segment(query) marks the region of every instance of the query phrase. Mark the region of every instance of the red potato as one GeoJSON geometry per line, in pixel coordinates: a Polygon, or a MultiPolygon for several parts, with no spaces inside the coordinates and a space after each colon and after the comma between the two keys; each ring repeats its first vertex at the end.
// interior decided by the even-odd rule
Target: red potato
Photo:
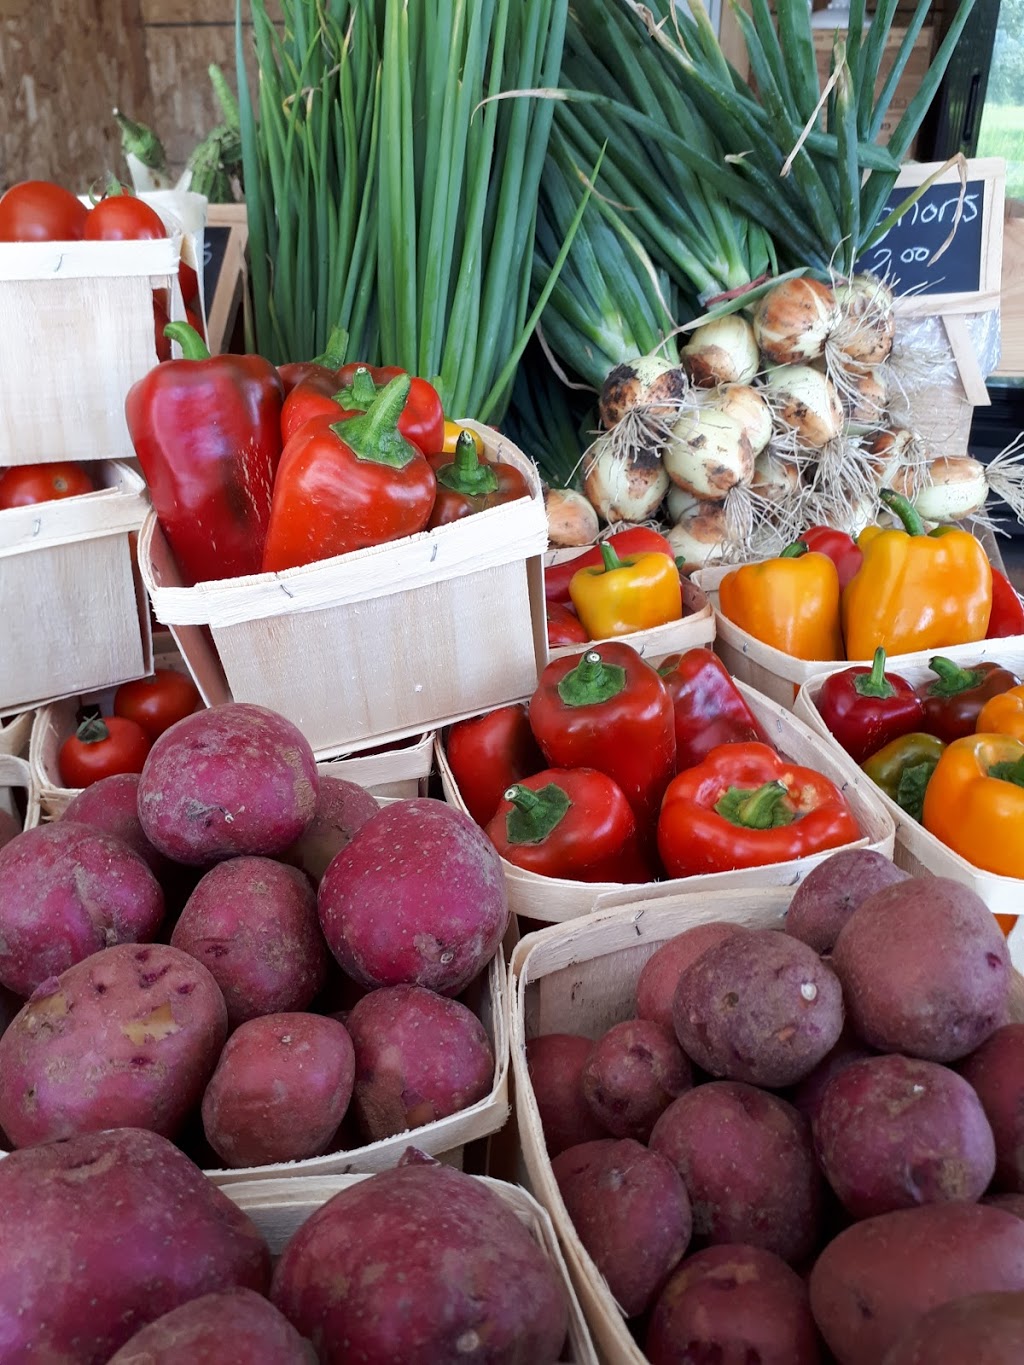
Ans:
{"type": "Polygon", "coordinates": [[[961,1064],[960,1073],[977,1094],[994,1134],[996,1157],[995,1183],[999,1190],[1011,1193],[1024,1193],[1024,1023],[1012,1023],[998,1029],[961,1064]]]}
{"type": "Polygon", "coordinates": [[[1010,961],[1006,942],[991,912],[976,893],[951,879],[930,876],[911,879],[878,891],[864,901],[840,933],[831,962],[841,981],[849,1019],[857,1034],[872,1047],[938,1062],[956,1061],[974,1050],[1004,1022],[1010,979],[1010,961]]]}
{"type": "Polygon", "coordinates": [[[1024,1220],[1024,1194],[1012,1193],[986,1195],[980,1202],[985,1205],[989,1205],[1003,1209],[1018,1218],[1024,1220]]]}
{"type": "Polygon", "coordinates": [[[417,798],[395,802],[368,820],[332,862],[319,886],[318,905],[321,924],[332,952],[346,972],[365,987],[417,984],[447,995],[458,995],[494,956],[508,925],[508,900],[501,860],[492,844],[468,816],[436,799],[417,798]]]}
{"type": "Polygon", "coordinates": [[[266,858],[240,857],[216,865],[201,878],[188,900],[170,938],[170,944],[205,964],[224,993],[230,1029],[261,1015],[305,1010],[326,982],[329,954],[319,926],[315,893],[303,872],[266,858]]]}
{"type": "Polygon", "coordinates": [[[843,1002],[840,983],[833,971],[805,943],[777,930],[748,930],[728,938],[703,953],[680,977],[673,1008],[676,1034],[685,1052],[699,1066],[715,1076],[774,1089],[793,1085],[809,1074],[837,1042],[843,1027],[843,1002]]]}
{"type": "Polygon", "coordinates": [[[8,811],[0,809],[0,850],[15,837],[22,832],[22,822],[8,811]]]}
{"type": "Polygon", "coordinates": [[[327,1152],[348,1108],[353,1089],[354,1059],[352,1040],[344,1025],[332,1018],[301,1013],[277,1013],[243,1023],[228,1040],[202,1100],[203,1127],[209,1144],[229,1167],[237,1168],[300,1160],[327,1152]]]}
{"type": "Polygon", "coordinates": [[[200,1099],[228,1033],[224,998],[206,967],[168,945],[120,945],[100,951],[39,988],[0,1038],[0,1125],[18,1148],[68,1138],[86,1132],[118,1127],[146,1128],[172,1138],[200,1099]]]}
{"type": "Polygon", "coordinates": [[[683,972],[707,950],[732,935],[743,930],[743,926],[723,921],[713,921],[687,930],[664,943],[645,964],[637,983],[636,1013],[638,1018],[652,1020],[674,1030],[672,1006],[679,979],[683,972]]]}
{"type": "Polygon", "coordinates": [[[331,861],[350,841],[355,832],[381,808],[376,798],[358,784],[336,777],[320,775],[316,813],[304,833],[281,857],[307,874],[318,885],[331,861]]]}
{"type": "Polygon", "coordinates": [[[981,1365],[1019,1365],[1024,1359],[1024,1293],[995,1293],[968,1296],[943,1305],[925,1314],[915,1322],[886,1355],[881,1365],[963,1365],[977,1362],[981,1365]]]}
{"type": "Polygon", "coordinates": [[[456,1113],[485,1098],[494,1084],[495,1059],[490,1041],[479,1019],[463,1004],[418,986],[395,986],[374,991],[363,997],[345,1017],[355,1050],[355,1079],[353,1107],[361,1133],[367,1141],[377,1141],[456,1113]]]}
{"type": "Polygon", "coordinates": [[[608,1139],[589,1142],[563,1152],[550,1163],[561,1197],[578,1236],[626,1317],[634,1317],[650,1306],[685,1253],[691,1234],[691,1212],[685,1186],[671,1162],[632,1139],[608,1139]]]}
{"type": "Polygon", "coordinates": [[[811,869],[795,892],[786,916],[786,932],[800,939],[822,955],[831,953],[840,932],[859,905],[874,892],[909,879],[909,874],[897,867],[891,860],[875,850],[861,848],[840,851],[811,869]]]}
{"type": "Polygon", "coordinates": [[[407,1165],[378,1174],[339,1193],[309,1218],[290,1241],[275,1270],[271,1300],[315,1347],[322,1365],[391,1365],[434,1365],[456,1361],[471,1365],[543,1365],[559,1359],[568,1324],[566,1294],[553,1267],[514,1212],[484,1183],[449,1167],[434,1163],[407,1165]]]}
{"type": "Polygon", "coordinates": [[[854,1062],[877,1055],[873,1049],[869,1048],[858,1039],[848,1027],[845,1027],[837,1043],[815,1068],[787,1096],[789,1102],[807,1119],[813,1122],[824,1094],[831,1080],[854,1062]]]}
{"type": "Polygon", "coordinates": [[[658,1120],[650,1139],[649,1148],[667,1158],[678,1171],[686,1187],[692,1209],[694,1239],[710,1244],[743,1244],[764,1249],[790,1262],[802,1262],[817,1248],[821,1228],[823,1183],[815,1162],[809,1126],[793,1107],[774,1095],[739,1082],[713,1082],[699,1086],[673,1103],[658,1120]]]}
{"type": "Polygon", "coordinates": [[[646,1143],[657,1120],[674,1099],[693,1085],[691,1064],[680,1048],[672,1030],[651,1020],[625,1020],[613,1026],[594,1045],[580,1075],[584,1096],[599,1123],[615,1138],[631,1137],[646,1143]]]}
{"type": "Polygon", "coordinates": [[[948,1203],[897,1211],[853,1224],[828,1244],[817,1260],[809,1281],[811,1306],[817,1325],[840,1365],[877,1365],[915,1321],[933,1308],[974,1293],[1024,1291],[1024,1223],[1002,1209],[967,1203],[948,1203]]]}
{"type": "Polygon", "coordinates": [[[646,1337],[645,1354],[652,1365],[696,1365],[697,1361],[724,1365],[818,1365],[821,1358],[806,1288],[799,1276],[779,1258],[756,1246],[733,1245],[708,1248],[687,1259],[668,1282],[654,1309],[646,1337]]]}
{"type": "Polygon", "coordinates": [[[168,857],[185,864],[201,866],[244,854],[271,856],[287,849],[300,837],[317,812],[318,776],[312,749],[296,726],[272,710],[247,703],[230,703],[194,713],[175,724],[155,741],[143,767],[138,792],[138,810],[143,829],[150,842],[168,857]]]}
{"type": "Polygon", "coordinates": [[[529,1039],[526,1044],[526,1060],[530,1080],[540,1117],[548,1154],[552,1158],[568,1148],[607,1136],[606,1131],[596,1118],[585,1098],[582,1087],[582,1070],[593,1046],[592,1040],[578,1035],[548,1034],[529,1039]]]}
{"type": "Polygon", "coordinates": [[[925,1204],[978,1200],[989,1185],[996,1165],[995,1143],[981,1104],[969,1084],[949,1068],[896,1054],[865,1059],[846,1067],[825,1090],[814,1124],[814,1141],[823,1172],[847,1211],[858,1219],[925,1204]]]}
{"type": "Polygon", "coordinates": [[[42,983],[105,948],[117,944],[151,940],[158,931],[164,915],[164,896],[148,865],[122,841],[86,825],[63,821],[25,831],[0,850],[0,983],[25,998],[42,983]]]}
{"type": "Polygon", "coordinates": [[[271,1303],[249,1289],[235,1289],[202,1296],[169,1312],[137,1333],[109,1360],[108,1365],[195,1365],[318,1365],[312,1348],[271,1303]]]}
{"type": "Polygon", "coordinates": [[[271,1277],[268,1247],[250,1219],[165,1138],[135,1129],[115,1129],[13,1153],[0,1163],[0,1205],[3,1209],[4,1235],[0,1240],[0,1354],[4,1361],[59,1365],[102,1365],[142,1327],[196,1297],[237,1286],[264,1293],[271,1277]]]}
{"type": "Polygon", "coordinates": [[[64,810],[61,817],[62,821],[83,823],[120,839],[142,857],[156,876],[160,877],[166,868],[167,860],[150,842],[144,833],[138,814],[139,773],[125,773],[101,779],[78,793],[64,810]]]}

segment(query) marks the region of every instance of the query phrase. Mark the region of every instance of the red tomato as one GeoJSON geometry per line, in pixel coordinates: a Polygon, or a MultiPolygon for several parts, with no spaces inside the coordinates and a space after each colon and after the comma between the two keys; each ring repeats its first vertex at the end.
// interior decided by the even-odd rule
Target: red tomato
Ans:
{"type": "Polygon", "coordinates": [[[200,703],[200,694],[190,678],[172,669],[157,668],[152,676],[127,683],[118,688],[115,694],[113,706],[115,716],[132,721],[153,741],[178,721],[191,714],[200,703]]]}
{"type": "Polygon", "coordinates": [[[134,721],[113,716],[104,718],[94,717],[83,722],[74,734],[63,743],[58,754],[58,765],[62,781],[70,788],[84,788],[105,777],[126,773],[140,773],[151,746],[151,740],[144,730],[134,721]]]}
{"type": "Polygon", "coordinates": [[[83,235],[86,240],[158,240],[168,237],[167,230],[159,216],[151,206],[131,194],[110,195],[99,202],[88,212],[83,235]]]}
{"type": "Polygon", "coordinates": [[[0,510],[77,496],[94,491],[96,486],[93,480],[79,465],[72,463],[50,463],[13,467],[0,471],[0,510]]]}
{"type": "Polygon", "coordinates": [[[81,240],[89,210],[73,194],[57,185],[42,181],[27,181],[13,186],[0,197],[0,241],[68,241],[81,240]]]}

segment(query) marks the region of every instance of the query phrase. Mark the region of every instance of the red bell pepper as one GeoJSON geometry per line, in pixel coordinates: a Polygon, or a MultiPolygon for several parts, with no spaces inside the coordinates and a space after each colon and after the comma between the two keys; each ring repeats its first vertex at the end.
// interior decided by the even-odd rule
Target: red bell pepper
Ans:
{"type": "Polygon", "coordinates": [[[530,490],[524,474],[515,466],[498,461],[490,461],[479,456],[473,436],[469,431],[462,431],[457,438],[454,455],[443,452],[427,455],[437,480],[436,501],[427,527],[433,528],[497,506],[530,496],[530,490]]]}
{"type": "Polygon", "coordinates": [[[658,670],[673,702],[676,740],[676,771],[680,772],[697,764],[718,745],[756,741],[769,744],[768,738],[722,662],[709,648],[694,648],[683,654],[672,655],[663,660],[658,670]]]}
{"type": "Polygon", "coordinates": [[[1024,602],[1007,577],[993,567],[992,574],[992,608],[986,638],[1004,638],[1009,636],[1024,635],[1024,602]]]}
{"type": "MultiPolygon", "coordinates": [[[[570,602],[569,585],[574,574],[582,568],[603,566],[603,561],[600,545],[596,545],[573,557],[547,567],[545,571],[545,592],[548,599],[566,604],[570,602]]],[[[669,541],[659,533],[646,526],[635,526],[616,533],[607,539],[619,557],[656,552],[664,553],[674,560],[675,554],[669,541]]]]}
{"type": "Polygon", "coordinates": [[[211,355],[196,331],[185,323],[171,323],[166,332],[183,347],[184,359],[162,362],[129,390],[125,407],[128,428],[159,521],[186,584],[252,574],[260,570],[270,516],[272,487],[280,455],[281,382],[275,367],[259,356],[211,355]]]}
{"type": "Polygon", "coordinates": [[[658,848],[665,870],[672,878],[777,864],[846,845],[861,838],[861,829],[845,797],[830,779],[812,769],[795,766],[764,744],[730,744],[715,749],[697,766],[678,775],[666,790],[658,825],[658,848]]]}
{"type": "Polygon", "coordinates": [[[885,672],[886,655],[884,649],[877,648],[871,669],[861,665],[830,675],[821,688],[817,702],[817,708],[829,730],[846,751],[859,765],[891,741],[921,729],[924,715],[924,703],[911,684],[899,675],[885,672]]]}
{"type": "Polygon", "coordinates": [[[308,423],[284,448],[275,487],[263,564],[264,571],[275,572],[398,539],[425,529],[433,504],[437,482],[423,453],[400,433],[396,424],[409,391],[409,376],[400,374],[384,389],[365,414],[334,424],[327,416],[308,423]]]}
{"type": "Polygon", "coordinates": [[[546,604],[547,639],[549,649],[586,642],[591,638],[573,610],[559,603],[548,600],[546,604]]]}
{"type": "Polygon", "coordinates": [[[986,702],[991,698],[1019,685],[1021,681],[1012,671],[994,663],[982,663],[970,668],[962,668],[951,660],[940,656],[929,660],[929,667],[938,677],[918,688],[918,693],[923,703],[923,721],[918,728],[948,743],[975,733],[978,717],[986,702]]]}
{"type": "MultiPolygon", "coordinates": [[[[357,364],[346,364],[335,375],[325,376],[313,375],[298,385],[288,394],[282,413],[282,437],[286,444],[306,422],[317,416],[329,416],[335,421],[342,421],[367,411],[384,387],[393,379],[407,373],[396,367],[375,368],[357,364]]],[[[426,455],[441,451],[444,440],[444,416],[440,395],[426,380],[411,376],[407,398],[398,421],[398,430],[426,455]]]]}
{"type": "Polygon", "coordinates": [[[863,553],[853,538],[846,533],[827,526],[813,526],[800,536],[800,541],[806,544],[809,552],[824,553],[835,565],[838,573],[841,591],[845,588],[859,570],[863,562],[863,553]]]}
{"type": "Polygon", "coordinates": [[[661,799],[675,768],[675,731],[672,701],[657,671],[627,644],[609,641],[581,655],[554,660],[545,667],[530,703],[530,723],[547,761],[553,767],[591,767],[603,772],[618,784],[636,813],[642,838],[652,834],[661,799]]]}
{"type": "Polygon", "coordinates": [[[452,725],[449,731],[446,747],[448,763],[470,815],[480,826],[485,826],[492,818],[505,790],[513,784],[533,775],[545,768],[545,761],[532,732],[526,702],[506,706],[452,725]]]}
{"type": "Polygon", "coordinates": [[[514,865],[542,875],[584,882],[644,883],[653,879],[652,871],[641,851],[635,815],[618,785],[603,773],[589,768],[547,769],[508,788],[485,831],[501,856],[514,865]]]}
{"type": "Polygon", "coordinates": [[[324,352],[312,360],[287,363],[277,366],[286,396],[301,383],[315,377],[320,381],[331,385],[331,393],[338,388],[338,370],[342,363],[349,336],[344,328],[335,328],[330,335],[324,352]]]}

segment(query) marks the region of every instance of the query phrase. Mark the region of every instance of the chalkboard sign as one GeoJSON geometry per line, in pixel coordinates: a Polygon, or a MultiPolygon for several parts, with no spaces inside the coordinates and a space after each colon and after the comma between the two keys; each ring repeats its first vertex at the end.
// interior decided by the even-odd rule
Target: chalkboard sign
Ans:
{"type": "MultiPolygon", "coordinates": [[[[962,211],[952,239],[942,254],[935,258],[953,230],[960,198],[960,184],[937,184],[930,186],[881,239],[858,260],[855,270],[870,271],[888,280],[896,293],[941,294],[975,292],[980,289],[985,210],[985,181],[968,181],[963,197],[962,211]]],[[[880,216],[880,222],[902,202],[910,191],[906,188],[894,190],[880,216]]]]}
{"type": "Polygon", "coordinates": [[[203,271],[205,304],[207,316],[208,345],[215,354],[230,343],[236,315],[245,294],[247,221],[244,203],[223,205],[209,205],[205,230],[203,271]]]}
{"type": "Polygon", "coordinates": [[[204,243],[204,295],[209,308],[216,296],[217,288],[224,262],[229,240],[232,230],[230,226],[209,226],[205,228],[204,243]]]}

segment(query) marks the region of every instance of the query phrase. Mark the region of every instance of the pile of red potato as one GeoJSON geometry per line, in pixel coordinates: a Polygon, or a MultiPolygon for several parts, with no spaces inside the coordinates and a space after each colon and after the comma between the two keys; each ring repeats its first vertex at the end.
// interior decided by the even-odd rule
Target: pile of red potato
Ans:
{"type": "Polygon", "coordinates": [[[968,1360],[1003,1365],[1024,1358],[1024,1024],[1010,1022],[1013,978],[1005,941],[993,917],[973,891],[943,878],[910,878],[877,853],[858,849],[835,855],[812,871],[796,892],[783,931],[707,922],[669,940],[647,961],[637,983],[635,1014],[596,1039],[553,1033],[529,1039],[525,1054],[556,1182],[574,1227],[653,1365],[749,1365],[961,1365],[968,1360]]]}
{"type": "Polygon", "coordinates": [[[469,1005],[507,929],[508,905],[500,859],[472,820],[440,801],[415,799],[382,806],[355,784],[319,775],[311,748],[291,722],[263,708],[240,703],[197,712],[171,727],[153,745],[141,774],[107,778],[83,790],[57,822],[15,835],[0,851],[0,981],[8,994],[0,1050],[0,1125],[9,1147],[22,1148],[109,1128],[138,1127],[177,1141],[204,1166],[246,1167],[298,1160],[383,1139],[454,1113],[486,1097],[494,1085],[495,1059],[488,1033],[469,1005]]]}

